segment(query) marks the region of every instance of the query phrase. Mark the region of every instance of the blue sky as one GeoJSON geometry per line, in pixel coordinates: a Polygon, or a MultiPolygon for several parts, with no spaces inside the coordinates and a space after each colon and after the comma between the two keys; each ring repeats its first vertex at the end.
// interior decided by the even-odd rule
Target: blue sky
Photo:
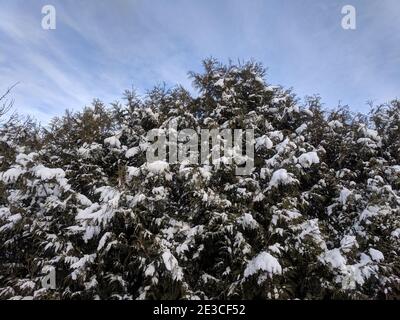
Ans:
{"type": "Polygon", "coordinates": [[[212,56],[222,61],[253,58],[263,63],[267,70],[267,83],[293,88],[300,97],[319,93],[326,107],[335,107],[338,103],[347,104],[355,111],[368,112],[367,101],[384,102],[400,96],[400,1],[396,0],[240,0],[81,0],[0,0],[0,93],[16,82],[20,82],[11,94],[20,113],[30,114],[45,123],[52,117],[63,113],[66,108],[79,110],[97,97],[107,103],[120,99],[124,90],[134,87],[142,94],[156,84],[164,82],[171,86],[179,83],[190,89],[191,83],[187,76],[188,70],[201,71],[201,59],[212,56]],[[344,30],[341,26],[341,7],[348,3],[357,9],[357,30],[344,30]],[[57,30],[42,30],[42,6],[47,4],[54,5],[57,13],[57,30]]]}

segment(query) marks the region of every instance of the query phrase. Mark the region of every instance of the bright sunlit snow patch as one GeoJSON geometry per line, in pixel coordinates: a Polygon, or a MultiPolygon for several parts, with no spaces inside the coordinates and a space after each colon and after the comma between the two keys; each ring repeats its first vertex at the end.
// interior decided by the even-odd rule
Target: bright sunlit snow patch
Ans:
{"type": "Polygon", "coordinates": [[[350,196],[352,192],[348,189],[344,187],[341,191],[340,193],[339,200],[342,205],[345,205],[349,196],[350,196]]]}
{"type": "Polygon", "coordinates": [[[12,229],[14,225],[18,223],[22,218],[21,214],[17,213],[18,214],[11,215],[7,217],[7,223],[0,227],[0,232],[4,232],[3,231],[8,229],[12,229]]]}
{"type": "Polygon", "coordinates": [[[356,240],[356,237],[351,235],[347,235],[343,237],[340,243],[341,244],[341,248],[344,252],[348,252],[349,251],[354,247],[358,247],[358,244],[356,240]]]}
{"type": "Polygon", "coordinates": [[[119,139],[117,137],[114,136],[104,139],[104,143],[111,146],[112,147],[119,148],[121,147],[121,143],[119,139]]]}
{"type": "Polygon", "coordinates": [[[317,152],[313,151],[312,152],[308,152],[301,155],[298,159],[299,163],[305,168],[309,168],[312,164],[317,164],[320,162],[318,157],[317,152]]]}
{"type": "Polygon", "coordinates": [[[153,173],[158,174],[163,172],[169,168],[169,164],[165,161],[158,160],[147,164],[147,167],[149,171],[153,173]]]}
{"type": "Polygon", "coordinates": [[[296,181],[298,181],[291,176],[294,176],[290,173],[288,173],[286,169],[280,169],[276,171],[275,171],[272,176],[270,181],[269,184],[270,187],[273,187],[281,185],[285,185],[290,184],[296,181]]]}
{"type": "Polygon", "coordinates": [[[153,264],[149,264],[146,269],[145,272],[145,276],[149,276],[152,277],[154,275],[155,271],[156,271],[154,266],[153,264]]]}
{"type": "Polygon", "coordinates": [[[360,216],[360,220],[362,221],[375,216],[379,214],[379,212],[380,208],[376,206],[370,206],[363,210],[363,211],[360,216]]]}
{"type": "Polygon", "coordinates": [[[250,213],[245,213],[244,215],[239,218],[237,220],[239,224],[243,226],[243,228],[248,229],[255,229],[258,227],[258,223],[257,222],[250,213]]]}
{"type": "Polygon", "coordinates": [[[64,170],[57,168],[49,168],[43,166],[43,165],[39,165],[33,170],[35,171],[35,175],[42,180],[49,180],[55,178],[63,178],[65,177],[65,173],[64,170]]]}
{"type": "Polygon", "coordinates": [[[0,180],[4,182],[5,183],[15,183],[19,176],[25,172],[26,171],[18,167],[14,167],[16,168],[11,168],[4,172],[0,173],[0,180]]]}
{"type": "Polygon", "coordinates": [[[334,128],[342,128],[343,126],[343,125],[340,121],[336,120],[333,120],[329,122],[328,125],[329,127],[334,128]]]}
{"type": "Polygon", "coordinates": [[[129,167],[128,166],[127,171],[129,178],[136,177],[138,177],[140,174],[140,168],[136,167],[129,167]]]}
{"type": "Polygon", "coordinates": [[[171,272],[173,279],[179,281],[183,279],[183,274],[182,270],[179,265],[177,260],[168,249],[162,254],[162,258],[165,266],[167,270],[171,272]]]}
{"type": "Polygon", "coordinates": [[[271,149],[273,146],[273,144],[271,140],[265,135],[264,135],[260,137],[255,139],[255,146],[256,150],[261,149],[259,148],[263,147],[267,149],[271,149]]]}
{"type": "Polygon", "coordinates": [[[395,237],[396,238],[400,238],[400,228],[398,228],[394,230],[391,234],[391,236],[395,237]]]}
{"type": "Polygon", "coordinates": [[[271,275],[274,274],[281,274],[282,270],[281,266],[276,258],[271,255],[267,252],[264,251],[248,262],[247,266],[244,272],[244,276],[245,278],[250,276],[258,272],[259,270],[264,271],[271,275]]]}
{"type": "Polygon", "coordinates": [[[378,261],[380,261],[384,260],[384,256],[382,252],[378,250],[371,248],[369,250],[370,257],[371,255],[372,260],[380,262],[378,261]]]}
{"type": "Polygon", "coordinates": [[[222,79],[219,79],[219,80],[215,82],[214,86],[224,87],[224,79],[220,78],[222,79]]]}
{"type": "Polygon", "coordinates": [[[300,135],[303,131],[307,129],[308,125],[307,127],[307,124],[303,123],[302,125],[295,130],[296,133],[300,135]]]}
{"type": "Polygon", "coordinates": [[[127,158],[131,158],[133,157],[140,152],[140,148],[138,147],[135,147],[128,149],[125,154],[126,159],[127,158]]]}
{"type": "Polygon", "coordinates": [[[327,263],[328,263],[334,268],[340,268],[345,267],[346,263],[346,259],[343,256],[338,248],[334,248],[336,249],[329,250],[322,256],[322,260],[327,263]]]}

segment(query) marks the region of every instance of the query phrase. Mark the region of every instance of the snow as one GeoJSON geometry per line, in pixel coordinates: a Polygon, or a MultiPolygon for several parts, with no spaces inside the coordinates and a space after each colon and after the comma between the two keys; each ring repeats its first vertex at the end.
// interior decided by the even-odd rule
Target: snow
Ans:
{"type": "Polygon", "coordinates": [[[10,215],[8,216],[6,222],[7,220],[7,223],[0,227],[0,232],[3,232],[4,230],[8,230],[13,228],[22,218],[21,214],[17,213],[18,214],[10,215]]]}
{"type": "Polygon", "coordinates": [[[269,137],[274,140],[278,141],[282,141],[284,137],[282,132],[278,130],[273,131],[269,132],[269,137]]]}
{"type": "Polygon", "coordinates": [[[11,222],[15,223],[21,220],[22,218],[21,214],[17,213],[17,214],[12,215],[7,218],[8,221],[11,222]]]}
{"type": "Polygon", "coordinates": [[[77,152],[81,157],[86,159],[91,157],[91,153],[96,150],[100,150],[102,149],[102,145],[95,143],[90,144],[84,143],[83,146],[78,149],[77,152]]]}
{"type": "Polygon", "coordinates": [[[268,92],[272,92],[280,87],[274,86],[265,86],[264,89],[264,91],[268,92]]]}
{"type": "Polygon", "coordinates": [[[384,256],[382,252],[378,250],[371,248],[369,249],[369,253],[372,259],[373,260],[378,262],[384,260],[384,256]]]}
{"type": "Polygon", "coordinates": [[[89,255],[85,255],[80,259],[76,262],[71,265],[70,267],[73,269],[77,269],[82,268],[88,264],[89,263],[93,263],[97,255],[95,254],[91,254],[89,255]]]}
{"type": "Polygon", "coordinates": [[[303,168],[308,168],[313,164],[318,164],[320,161],[317,152],[313,151],[312,152],[308,152],[303,154],[298,158],[298,162],[300,163],[303,168]]]}
{"type": "Polygon", "coordinates": [[[400,173],[400,165],[394,165],[390,167],[395,173],[400,173]]]}
{"type": "Polygon", "coordinates": [[[165,161],[158,160],[147,164],[147,169],[151,172],[157,174],[159,174],[163,172],[169,168],[169,164],[165,161]]]}
{"type": "Polygon", "coordinates": [[[313,117],[314,114],[310,109],[306,108],[302,110],[304,111],[303,112],[309,116],[309,117],[313,117]]]}
{"type": "Polygon", "coordinates": [[[359,262],[352,265],[347,265],[342,268],[339,275],[336,278],[337,282],[341,282],[343,290],[354,290],[357,284],[362,286],[365,282],[365,280],[376,274],[378,270],[376,263],[382,261],[384,258],[383,254],[378,250],[371,248],[369,250],[369,255],[361,252],[359,262]]]}
{"type": "Polygon", "coordinates": [[[300,212],[296,210],[284,210],[285,215],[287,216],[288,220],[290,220],[298,218],[302,216],[300,212]]]}
{"type": "Polygon", "coordinates": [[[22,285],[19,287],[24,290],[25,289],[34,289],[35,287],[35,282],[34,282],[30,280],[26,280],[28,281],[24,281],[22,285]]]}
{"type": "Polygon", "coordinates": [[[238,219],[238,223],[244,227],[246,229],[256,229],[259,225],[258,223],[253,217],[250,213],[245,213],[244,215],[239,218],[238,219]]]}
{"type": "Polygon", "coordinates": [[[363,211],[360,216],[360,220],[362,221],[364,220],[368,220],[368,218],[373,217],[377,215],[378,215],[379,209],[379,207],[375,206],[370,206],[363,210],[363,211]]]}
{"type": "Polygon", "coordinates": [[[90,154],[90,150],[85,146],[87,145],[85,145],[81,147],[77,150],[78,155],[79,155],[84,158],[89,158],[90,154]]]}
{"type": "Polygon", "coordinates": [[[77,215],[76,218],[78,220],[83,220],[92,219],[94,215],[93,212],[100,209],[100,207],[98,203],[93,203],[92,205],[82,210],[79,210],[77,215]]]}
{"type": "Polygon", "coordinates": [[[267,272],[268,274],[272,276],[274,274],[280,274],[282,273],[282,269],[277,259],[267,252],[263,251],[254,258],[248,262],[247,266],[244,272],[244,277],[246,278],[256,273],[260,270],[267,272]]]}
{"type": "Polygon", "coordinates": [[[77,199],[81,205],[85,206],[89,206],[92,205],[92,202],[85,196],[81,194],[78,194],[76,195],[77,199]]]}
{"type": "Polygon", "coordinates": [[[342,270],[340,275],[336,277],[335,281],[341,283],[343,290],[353,290],[356,288],[357,284],[359,285],[363,285],[366,277],[367,279],[370,275],[368,267],[364,267],[364,263],[359,263],[357,264],[348,266],[342,270]]]}
{"type": "Polygon", "coordinates": [[[356,237],[351,235],[347,235],[343,237],[340,243],[342,251],[345,252],[351,251],[350,250],[354,247],[358,247],[358,244],[356,240],[356,237]]]}
{"type": "Polygon", "coordinates": [[[363,131],[364,135],[369,138],[373,140],[378,141],[380,140],[380,138],[377,131],[372,129],[366,128],[364,128],[363,131]]]}
{"type": "Polygon", "coordinates": [[[183,279],[183,274],[182,270],[179,265],[177,260],[172,254],[169,249],[168,249],[163,252],[162,257],[165,266],[167,270],[171,272],[173,280],[180,281],[183,279]]]}
{"type": "Polygon", "coordinates": [[[216,282],[220,281],[216,278],[210,275],[205,273],[206,274],[204,274],[201,276],[202,280],[204,283],[205,284],[206,284],[210,281],[211,282],[216,282]]]}
{"type": "Polygon", "coordinates": [[[223,78],[219,79],[219,80],[215,82],[214,86],[224,87],[224,79],[223,78]]]}
{"type": "Polygon", "coordinates": [[[104,139],[104,143],[107,145],[111,146],[112,147],[119,148],[121,147],[121,143],[119,139],[115,136],[114,136],[104,139]]]}
{"type": "Polygon", "coordinates": [[[101,238],[98,244],[97,251],[100,251],[104,246],[108,239],[112,237],[112,233],[110,232],[106,232],[101,238]]]}
{"type": "Polygon", "coordinates": [[[93,289],[91,288],[96,288],[97,284],[98,286],[98,281],[96,279],[96,275],[95,275],[91,277],[90,281],[84,283],[85,289],[88,290],[93,289]]]}
{"type": "Polygon", "coordinates": [[[307,124],[304,123],[296,129],[295,132],[300,135],[303,131],[307,129],[308,125],[307,127],[307,124]]]}
{"type": "Polygon", "coordinates": [[[64,170],[57,168],[49,168],[43,166],[43,165],[39,165],[35,167],[34,170],[36,177],[37,177],[42,180],[50,180],[54,178],[63,178],[65,177],[65,173],[64,170]]]}
{"type": "Polygon", "coordinates": [[[104,187],[100,187],[95,190],[96,193],[100,193],[100,201],[105,202],[109,204],[113,207],[116,208],[118,207],[118,203],[121,195],[119,191],[115,188],[108,186],[102,186],[104,187]]]}
{"type": "MultiPolygon", "coordinates": [[[[100,229],[93,228],[89,228],[90,224],[99,225],[105,225],[111,220],[114,215],[114,211],[118,205],[120,194],[117,190],[114,192],[107,188],[103,190],[99,200],[103,201],[101,204],[95,203],[88,207],[83,210],[79,210],[76,216],[76,220],[81,221],[85,227],[86,232],[84,237],[89,240],[91,236],[96,235],[100,229]]],[[[98,191],[100,188],[96,189],[97,193],[98,191]]]]}
{"type": "Polygon", "coordinates": [[[375,144],[371,139],[367,138],[359,138],[357,141],[357,143],[364,144],[370,147],[373,147],[377,146],[375,144]]]}
{"type": "Polygon", "coordinates": [[[138,147],[135,147],[128,149],[125,154],[126,159],[127,158],[131,158],[138,154],[140,152],[140,148],[138,147]]]}
{"type": "Polygon", "coordinates": [[[255,146],[256,150],[260,149],[260,147],[265,147],[267,149],[271,149],[273,146],[273,144],[271,140],[265,135],[264,135],[260,137],[255,139],[255,146]]]}
{"type": "Polygon", "coordinates": [[[179,255],[183,254],[184,252],[189,250],[189,248],[187,244],[188,243],[183,243],[181,244],[176,247],[176,253],[179,255]]]}
{"type": "Polygon", "coordinates": [[[8,209],[10,208],[8,208],[2,207],[4,208],[0,208],[0,219],[4,219],[10,216],[11,214],[10,210],[8,209]]]}
{"type": "Polygon", "coordinates": [[[293,178],[292,179],[292,174],[287,172],[287,170],[285,169],[280,169],[276,171],[275,171],[272,176],[270,181],[269,184],[270,187],[275,187],[281,185],[285,185],[290,184],[296,181],[298,181],[293,178]]]}
{"type": "Polygon", "coordinates": [[[278,154],[283,154],[291,149],[297,148],[297,145],[293,142],[286,138],[285,140],[280,143],[276,146],[276,150],[278,154]]]}
{"type": "Polygon", "coordinates": [[[275,244],[268,247],[268,249],[270,252],[278,254],[278,255],[281,254],[282,247],[279,243],[275,243],[275,244]]]}
{"type": "Polygon", "coordinates": [[[29,153],[28,155],[23,153],[21,153],[16,156],[16,163],[24,167],[30,162],[34,160],[34,156],[35,157],[39,154],[35,153],[29,153]]]}
{"type": "Polygon", "coordinates": [[[334,248],[336,249],[329,250],[323,254],[321,258],[322,260],[323,261],[330,264],[333,268],[342,268],[346,266],[346,260],[343,256],[338,248],[334,248]]]}
{"type": "Polygon", "coordinates": [[[198,167],[198,169],[203,179],[208,180],[211,178],[212,174],[210,171],[211,171],[211,167],[207,165],[205,165],[201,167],[198,167]]]}
{"type": "Polygon", "coordinates": [[[140,174],[140,168],[134,167],[128,167],[127,169],[128,177],[130,178],[134,177],[138,177],[140,174]]]}
{"type": "Polygon", "coordinates": [[[362,127],[361,131],[364,137],[358,139],[357,142],[365,145],[370,148],[375,148],[381,145],[381,139],[379,136],[377,131],[364,127],[362,127]]]}
{"type": "Polygon", "coordinates": [[[261,84],[264,84],[264,81],[261,77],[257,76],[256,75],[255,80],[261,84]]]}
{"type": "Polygon", "coordinates": [[[16,182],[19,176],[25,173],[25,172],[26,171],[19,167],[13,167],[15,168],[11,168],[4,172],[0,173],[0,180],[4,182],[5,183],[12,183],[16,182]]]}
{"type": "Polygon", "coordinates": [[[156,201],[163,200],[167,199],[168,195],[168,193],[167,189],[162,186],[158,187],[156,187],[152,189],[152,193],[156,196],[154,198],[156,201]]]}
{"type": "Polygon", "coordinates": [[[391,234],[391,236],[395,237],[396,238],[400,238],[400,228],[398,228],[394,230],[391,234]]]}
{"type": "MultiPolygon", "coordinates": [[[[397,158],[399,145],[396,136],[400,112],[397,103],[387,116],[392,120],[367,117],[364,125],[345,112],[316,110],[321,119],[317,121],[322,130],[316,140],[310,111],[286,89],[269,87],[253,71],[234,74],[230,69],[215,65],[217,72],[208,73],[195,98],[183,90],[161,90],[120,105],[117,117],[111,107],[92,111],[94,117],[111,119],[106,128],[98,135],[86,138],[81,135],[86,111],[90,116],[92,108],[58,121],[46,133],[38,135],[38,143],[30,143],[11,126],[11,137],[1,134],[0,171],[0,234],[4,269],[27,265],[35,258],[38,266],[35,270],[7,275],[0,287],[0,298],[21,299],[28,296],[35,299],[58,298],[59,292],[39,289],[42,268],[64,266],[65,272],[56,275],[68,297],[98,299],[126,299],[163,297],[215,299],[221,296],[221,285],[228,299],[255,296],[282,299],[344,297],[351,299],[384,297],[395,298],[398,275],[396,262],[400,253],[399,194],[400,163],[397,158]],[[217,150],[227,152],[213,160],[226,164],[218,167],[181,161],[177,164],[170,163],[158,153],[160,161],[146,162],[146,151],[151,145],[145,134],[153,128],[163,134],[190,127],[200,134],[202,128],[219,130],[217,150]],[[254,129],[254,172],[243,177],[234,173],[237,163],[227,161],[241,157],[244,150],[223,145],[229,142],[220,130],[236,127],[254,129]],[[297,273],[293,282],[292,273],[300,265],[312,266],[312,273],[297,273]],[[117,258],[122,254],[134,262],[135,276],[130,278],[131,265],[117,258]],[[217,92],[214,101],[206,95],[209,88],[217,92]],[[299,283],[304,283],[300,296],[297,288],[299,283]],[[32,240],[21,243],[21,237],[32,240]]],[[[168,139],[167,146],[170,152],[173,141],[168,139]]],[[[0,131],[10,131],[3,126],[0,131]]]]}
{"type": "Polygon", "coordinates": [[[146,269],[145,272],[145,276],[149,276],[151,277],[153,276],[155,272],[155,268],[153,264],[149,264],[146,269]]]}
{"type": "Polygon", "coordinates": [[[308,238],[308,237],[312,239],[323,248],[325,248],[325,244],[323,240],[321,235],[321,231],[319,227],[319,223],[317,218],[309,220],[308,220],[295,227],[294,229],[300,231],[300,234],[298,235],[298,239],[303,240],[308,238]]]}
{"type": "Polygon", "coordinates": [[[100,232],[100,228],[101,227],[97,226],[88,225],[85,229],[85,231],[82,238],[86,242],[98,235],[100,232]]]}
{"type": "Polygon", "coordinates": [[[276,104],[286,101],[286,97],[282,97],[278,98],[279,97],[275,97],[271,99],[271,102],[274,104],[276,104]]]}
{"type": "Polygon", "coordinates": [[[341,191],[340,193],[339,200],[342,205],[346,205],[347,200],[349,196],[350,196],[352,192],[348,189],[344,187],[341,191]]]}
{"type": "Polygon", "coordinates": [[[133,198],[132,202],[132,206],[136,206],[139,203],[144,202],[142,201],[146,200],[146,196],[144,194],[140,193],[138,194],[136,194],[133,198]]]}
{"type": "Polygon", "coordinates": [[[336,120],[333,120],[329,122],[328,125],[329,127],[334,128],[342,128],[343,126],[343,125],[340,121],[336,120]]]}

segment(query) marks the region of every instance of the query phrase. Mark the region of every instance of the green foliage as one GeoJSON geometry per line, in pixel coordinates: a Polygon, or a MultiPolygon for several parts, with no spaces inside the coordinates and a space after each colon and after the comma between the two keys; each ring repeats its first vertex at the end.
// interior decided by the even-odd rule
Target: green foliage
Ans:
{"type": "Polygon", "coordinates": [[[269,85],[264,81],[265,71],[260,64],[253,62],[224,65],[213,59],[204,61],[204,73],[190,73],[199,95],[193,96],[182,87],[169,89],[164,86],[155,87],[144,97],[138,97],[134,91],[126,91],[123,104],[116,102],[109,108],[99,101],[79,112],[68,112],[62,117],[54,119],[47,128],[40,128],[34,121],[14,117],[0,126],[0,299],[181,299],[397,299],[400,294],[400,192],[400,101],[372,108],[370,116],[353,115],[346,107],[324,112],[319,97],[309,97],[302,105],[291,91],[269,85]],[[170,164],[158,172],[151,171],[146,162],[147,132],[155,127],[165,131],[174,126],[178,129],[251,128],[255,133],[255,168],[249,176],[235,176],[235,164],[225,164],[218,167],[202,165],[170,164]],[[50,268],[56,268],[57,288],[43,288],[40,282],[50,268]],[[285,173],[291,178],[273,184],[277,172],[285,173]]]}

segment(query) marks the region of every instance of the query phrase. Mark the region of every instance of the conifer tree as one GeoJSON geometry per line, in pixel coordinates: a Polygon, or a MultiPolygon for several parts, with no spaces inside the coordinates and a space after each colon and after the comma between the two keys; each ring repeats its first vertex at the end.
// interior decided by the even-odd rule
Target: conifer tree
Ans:
{"type": "Polygon", "coordinates": [[[320,97],[316,96],[300,101],[292,91],[267,84],[263,66],[255,62],[222,64],[213,58],[203,62],[204,72],[190,73],[197,95],[181,87],[156,86],[141,98],[133,91],[125,91],[123,102],[115,102],[109,107],[98,101],[78,112],[67,112],[43,128],[33,120],[14,116],[4,120],[6,105],[0,111],[3,120],[0,129],[0,299],[336,299],[397,299],[400,294],[400,218],[400,144],[400,102],[395,100],[387,104],[373,107],[368,115],[353,114],[349,108],[324,109],[320,97]],[[203,141],[196,139],[197,153],[182,147],[194,136],[201,137],[202,130],[252,129],[254,133],[254,167],[245,175],[236,175],[237,161],[244,156],[229,146],[229,139],[221,132],[217,138],[217,143],[207,161],[188,161],[199,156],[203,141]],[[178,149],[169,139],[165,142],[166,158],[148,163],[147,153],[152,150],[151,129],[169,138],[177,135],[178,149]],[[56,271],[56,289],[43,287],[42,280],[52,268],[56,271]],[[170,156],[175,152],[178,161],[171,161],[170,156]]]}

